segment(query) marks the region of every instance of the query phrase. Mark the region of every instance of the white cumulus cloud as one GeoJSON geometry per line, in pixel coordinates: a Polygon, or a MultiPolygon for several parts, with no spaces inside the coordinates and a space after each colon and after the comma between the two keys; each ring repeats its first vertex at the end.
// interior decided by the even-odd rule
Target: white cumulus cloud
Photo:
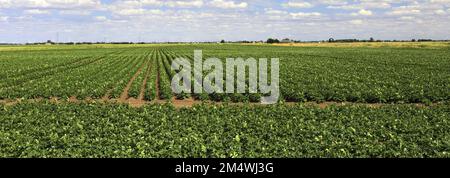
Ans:
{"type": "Polygon", "coordinates": [[[288,12],[280,10],[278,10],[270,8],[266,8],[265,11],[266,14],[275,15],[284,15],[288,14],[288,12]]]}
{"type": "Polygon", "coordinates": [[[248,3],[245,2],[237,3],[233,1],[227,0],[212,0],[209,4],[213,7],[221,8],[226,9],[240,9],[247,8],[248,4],[248,3]]]}
{"type": "Polygon", "coordinates": [[[59,11],[59,14],[62,15],[74,15],[83,16],[87,16],[91,14],[91,11],[85,10],[63,10],[59,11]]]}
{"type": "Polygon", "coordinates": [[[364,21],[360,19],[356,19],[354,20],[350,20],[349,23],[355,25],[360,25],[364,23],[364,21]]]}
{"type": "Polygon", "coordinates": [[[98,0],[0,0],[0,8],[32,8],[36,9],[43,8],[59,8],[64,9],[83,8],[95,8],[100,6],[102,1],[98,0]]]}
{"type": "Polygon", "coordinates": [[[98,21],[104,21],[108,20],[107,17],[103,16],[95,16],[94,19],[98,21]]]}
{"type": "Polygon", "coordinates": [[[42,15],[46,14],[46,15],[50,14],[50,11],[46,10],[35,9],[31,9],[29,10],[25,10],[24,12],[25,14],[36,15],[42,15]]]}
{"type": "Polygon", "coordinates": [[[373,12],[369,10],[361,9],[362,10],[358,11],[357,15],[368,16],[374,15],[373,14],[373,12]]]}
{"type": "Polygon", "coordinates": [[[435,14],[440,15],[446,15],[447,14],[446,11],[445,11],[441,9],[437,10],[435,10],[435,14]]]}
{"type": "Polygon", "coordinates": [[[176,7],[187,8],[194,7],[198,8],[203,6],[204,4],[205,3],[201,0],[191,0],[189,1],[170,1],[166,2],[166,5],[169,7],[176,7]]]}
{"type": "Polygon", "coordinates": [[[291,17],[294,19],[300,19],[312,17],[318,17],[322,15],[321,13],[317,12],[306,13],[304,12],[299,12],[295,13],[290,13],[291,17]]]}
{"type": "Polygon", "coordinates": [[[284,7],[295,8],[310,8],[314,7],[314,5],[308,2],[296,1],[290,1],[288,2],[283,4],[284,7]]]}
{"type": "Polygon", "coordinates": [[[421,10],[414,6],[403,6],[396,8],[389,12],[386,13],[389,15],[399,15],[397,16],[406,15],[417,15],[421,13],[421,10]]]}
{"type": "Polygon", "coordinates": [[[8,21],[8,18],[10,17],[4,16],[0,16],[0,22],[4,22],[8,21]]]}

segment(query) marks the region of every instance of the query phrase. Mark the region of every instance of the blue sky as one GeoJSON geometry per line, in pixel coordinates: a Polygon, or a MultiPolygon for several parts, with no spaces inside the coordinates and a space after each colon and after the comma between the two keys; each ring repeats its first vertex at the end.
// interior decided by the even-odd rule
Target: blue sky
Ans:
{"type": "Polygon", "coordinates": [[[289,38],[299,40],[324,40],[330,38],[352,38],[367,39],[371,37],[378,39],[398,39],[403,40],[415,38],[450,39],[450,0],[317,0],[313,1],[303,0],[157,0],[0,0],[0,42],[34,42],[50,40],[57,41],[57,35],[60,42],[75,41],[144,41],[149,42],[186,41],[251,40],[263,40],[269,37],[280,38],[289,38]]]}

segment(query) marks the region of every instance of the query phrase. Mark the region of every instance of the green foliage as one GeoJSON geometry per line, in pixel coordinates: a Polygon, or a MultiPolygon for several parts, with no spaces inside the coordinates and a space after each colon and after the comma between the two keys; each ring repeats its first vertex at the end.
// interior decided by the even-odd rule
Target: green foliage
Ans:
{"type": "Polygon", "coordinates": [[[158,65],[158,60],[154,57],[156,54],[156,52],[151,55],[150,57],[150,67],[149,65],[150,74],[147,79],[147,85],[146,90],[144,96],[145,100],[151,101],[155,99],[157,95],[156,84],[156,79],[158,76],[158,69],[157,71],[158,65]]]}
{"type": "Polygon", "coordinates": [[[450,157],[450,107],[445,105],[428,108],[418,108],[414,106],[388,106],[377,109],[359,106],[336,106],[324,109],[300,105],[290,107],[281,105],[264,107],[244,106],[198,106],[188,109],[176,109],[168,105],[152,105],[137,109],[123,105],[53,104],[39,103],[0,107],[0,157],[160,157],[182,158],[189,157],[212,157],[216,158],[231,157],[271,158],[328,157],[450,157]]]}
{"type": "Polygon", "coordinates": [[[169,61],[170,59],[162,52],[164,51],[159,51],[158,59],[159,67],[159,83],[160,99],[164,99],[168,100],[172,99],[173,95],[171,85],[171,73],[172,75],[171,68],[171,64],[169,61]]]}
{"type": "Polygon", "coordinates": [[[146,62],[145,61],[144,65],[139,72],[139,73],[133,82],[130,88],[129,93],[129,97],[138,98],[141,90],[141,88],[146,77],[148,71],[150,67],[151,59],[150,59],[147,57],[151,54],[147,54],[142,56],[146,62]]]}
{"type": "MultiPolygon", "coordinates": [[[[291,158],[306,157],[450,157],[450,123],[450,53],[449,49],[373,48],[323,48],[307,47],[247,46],[223,44],[219,45],[176,45],[130,46],[123,48],[112,46],[101,48],[69,48],[1,51],[0,59],[0,99],[23,99],[59,97],[101,98],[107,94],[112,98],[120,97],[131,78],[144,66],[142,70],[130,87],[129,96],[138,97],[146,72],[150,70],[144,95],[146,100],[164,99],[171,100],[174,95],[171,89],[171,78],[175,73],[170,66],[175,57],[185,57],[192,61],[194,49],[203,49],[204,58],[215,57],[224,60],[228,58],[280,58],[280,85],[282,100],[299,102],[312,101],[360,102],[365,103],[395,103],[378,108],[350,105],[321,109],[304,105],[288,106],[281,105],[262,107],[243,104],[238,106],[198,106],[187,109],[177,109],[168,105],[149,105],[137,109],[122,105],[26,103],[9,106],[0,105],[0,157],[211,157],[249,157],[256,158],[287,157],[291,158]],[[428,107],[418,107],[411,105],[399,105],[399,103],[423,103],[428,107]]],[[[262,95],[249,93],[239,94],[191,94],[194,99],[233,102],[258,102],[262,95]]],[[[179,99],[188,98],[189,94],[176,94],[179,99]]],[[[192,78],[193,86],[201,83],[192,78]]]]}
{"type": "Polygon", "coordinates": [[[281,42],[277,39],[274,39],[270,38],[265,42],[270,44],[275,43],[279,43],[281,42]]]}
{"type": "MultiPolygon", "coordinates": [[[[166,47],[166,49],[178,54],[192,54],[194,49],[203,49],[204,58],[215,57],[224,60],[228,58],[276,58],[280,58],[280,84],[281,94],[285,100],[298,102],[311,101],[321,102],[325,101],[375,103],[430,103],[441,102],[450,100],[450,51],[444,48],[440,49],[398,48],[360,48],[304,47],[259,46],[227,45],[192,45],[190,46],[176,46],[166,47]]],[[[246,101],[240,96],[226,96],[235,101],[246,101]]]]}
{"type": "MultiPolygon", "coordinates": [[[[156,82],[158,68],[160,73],[159,87],[161,99],[172,99],[173,95],[170,85],[171,79],[175,72],[170,67],[172,60],[178,57],[186,57],[192,61],[194,49],[203,49],[204,58],[215,57],[224,60],[231,57],[276,58],[280,58],[280,90],[284,100],[300,102],[309,101],[324,101],[378,103],[424,103],[428,104],[450,100],[450,51],[444,48],[435,49],[393,48],[359,48],[297,47],[222,45],[157,45],[148,47],[106,48],[71,49],[67,48],[48,50],[14,51],[5,51],[0,54],[0,99],[66,97],[76,96],[81,99],[88,97],[95,98],[101,98],[112,89],[111,98],[118,98],[132,77],[146,61],[155,62],[150,76],[149,89],[145,93],[146,99],[151,100],[156,97],[156,82]],[[155,55],[147,56],[149,51],[154,51],[155,55]]],[[[251,94],[192,94],[194,98],[204,100],[244,102],[248,101],[257,102],[260,96],[251,94]]],[[[140,91],[145,72],[145,67],[130,89],[129,95],[136,98],[140,91]]],[[[183,99],[189,97],[189,94],[177,94],[176,98],[183,99]]],[[[200,84],[192,78],[193,86],[200,84]]]]}

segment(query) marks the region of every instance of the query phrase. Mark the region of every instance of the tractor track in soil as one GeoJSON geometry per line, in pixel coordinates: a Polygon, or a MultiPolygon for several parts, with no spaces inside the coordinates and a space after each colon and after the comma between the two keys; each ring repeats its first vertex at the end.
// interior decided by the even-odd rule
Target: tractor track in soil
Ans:
{"type": "MultiPolygon", "coordinates": [[[[102,100],[106,101],[105,102],[109,100],[111,96],[111,94],[117,86],[115,84],[113,87],[108,90],[107,91],[103,97],[102,96],[102,100]]],[[[134,67],[138,66],[138,64],[134,64],[134,67]]],[[[132,73],[130,72],[129,72],[128,75],[132,73]]]]}
{"type": "Polygon", "coordinates": [[[123,91],[121,95],[120,96],[119,101],[122,102],[127,102],[127,100],[129,97],[129,91],[132,85],[135,80],[139,75],[144,67],[149,62],[148,61],[144,62],[144,63],[133,76],[129,81],[123,91]]]}
{"type": "Polygon", "coordinates": [[[144,75],[145,75],[144,79],[142,82],[140,90],[140,93],[137,99],[133,98],[130,98],[127,103],[133,107],[140,107],[146,104],[146,101],[144,100],[146,87],[147,85],[147,81],[148,81],[151,70],[152,65],[151,64],[150,60],[147,60],[146,64],[147,68],[147,69],[144,75]]]}

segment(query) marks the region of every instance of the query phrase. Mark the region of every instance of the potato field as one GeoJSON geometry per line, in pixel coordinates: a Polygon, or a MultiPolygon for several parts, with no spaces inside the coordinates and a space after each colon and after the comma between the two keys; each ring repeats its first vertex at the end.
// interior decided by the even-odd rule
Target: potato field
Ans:
{"type": "MultiPolygon", "coordinates": [[[[418,47],[359,47],[243,45],[235,44],[153,44],[149,45],[66,45],[50,46],[0,47],[0,157],[63,157],[178,158],[238,158],[371,157],[450,157],[450,49],[448,45],[434,48],[418,47]],[[194,62],[194,50],[203,50],[203,59],[214,57],[223,60],[227,58],[280,58],[280,98],[277,105],[260,105],[261,94],[251,93],[174,94],[170,83],[176,72],[171,67],[173,60],[182,57],[194,62]]],[[[200,84],[193,78],[193,85],[200,84]]]]}

